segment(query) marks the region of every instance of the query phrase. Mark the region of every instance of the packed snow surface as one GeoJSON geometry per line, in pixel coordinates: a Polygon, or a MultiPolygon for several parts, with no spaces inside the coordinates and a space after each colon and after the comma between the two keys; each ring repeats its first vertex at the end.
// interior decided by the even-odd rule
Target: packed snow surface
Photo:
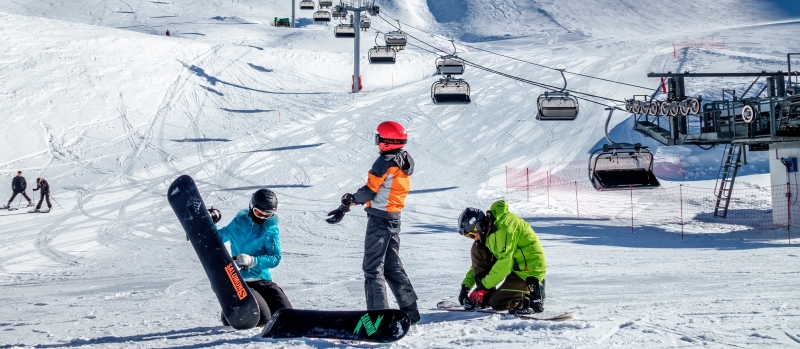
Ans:
{"type": "MultiPolygon", "coordinates": [[[[638,224],[634,233],[625,219],[577,219],[571,207],[548,205],[547,198],[505,191],[505,167],[520,168],[585,161],[593,148],[604,143],[605,106],[583,102],[576,122],[541,122],[534,119],[539,88],[469,67],[464,77],[471,85],[473,103],[465,106],[435,106],[430,99],[430,86],[436,80],[432,48],[412,39],[394,65],[369,65],[365,58],[376,31],[387,32],[400,20],[409,34],[449,53],[454,46],[437,34],[454,39],[460,56],[495,70],[558,87],[562,82],[559,72],[488,53],[479,49],[587,75],[649,88],[645,89],[569,74],[569,88],[619,100],[654,91],[659,81],[645,77],[651,71],[729,72],[785,69],[786,52],[799,52],[800,5],[792,0],[641,1],[378,0],[384,14],[361,38],[363,93],[349,94],[353,64],[353,39],[334,39],[331,25],[313,24],[310,11],[296,10],[297,28],[274,28],[273,17],[291,17],[290,1],[211,0],[126,1],[0,0],[0,175],[5,182],[21,169],[31,188],[37,176],[49,180],[56,206],[49,214],[28,214],[26,209],[0,212],[0,347],[59,348],[297,348],[371,345],[310,339],[264,340],[257,329],[238,332],[219,324],[219,306],[199,262],[166,200],[168,184],[182,173],[195,177],[207,205],[222,210],[224,225],[246,204],[256,188],[268,187],[279,195],[283,259],[272,275],[298,309],[364,309],[361,263],[366,214],[354,209],[338,226],[323,221],[342,195],[363,185],[377,151],[372,139],[376,125],[385,120],[397,120],[407,127],[416,168],[402,223],[402,260],[418,295],[423,320],[392,348],[530,348],[795,347],[800,345],[800,305],[797,299],[800,251],[784,230],[758,231],[722,224],[682,235],[672,227],[638,224]],[[510,201],[512,211],[529,221],[543,242],[548,262],[546,315],[578,311],[578,318],[563,322],[537,322],[506,317],[436,311],[436,302],[455,299],[469,264],[470,241],[456,234],[456,218],[465,206],[485,208],[501,197],[510,201]],[[683,48],[690,42],[713,40],[717,45],[683,48]]],[[[609,129],[614,140],[649,144],[657,155],[679,153],[706,168],[718,168],[722,149],[703,151],[695,147],[661,147],[631,130],[629,114],[615,113],[609,129]]],[[[691,92],[718,99],[723,88],[745,89],[750,80],[691,80],[691,92]]],[[[753,154],[741,184],[769,186],[765,153],[753,154]]],[[[713,188],[713,172],[685,176],[713,188]]]]}

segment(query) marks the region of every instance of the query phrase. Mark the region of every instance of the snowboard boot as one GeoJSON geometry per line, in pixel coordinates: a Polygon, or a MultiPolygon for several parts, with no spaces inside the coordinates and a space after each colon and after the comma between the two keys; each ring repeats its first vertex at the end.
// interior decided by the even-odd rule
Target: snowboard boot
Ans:
{"type": "Polygon", "coordinates": [[[419,322],[421,317],[418,308],[416,301],[406,306],[400,308],[400,311],[401,310],[406,313],[409,317],[412,325],[417,323],[419,322]]]}
{"type": "Polygon", "coordinates": [[[544,308],[544,302],[546,297],[545,290],[545,279],[540,283],[536,277],[530,277],[526,279],[526,282],[530,292],[527,297],[529,302],[528,308],[532,309],[535,313],[539,313],[543,312],[544,308]]]}

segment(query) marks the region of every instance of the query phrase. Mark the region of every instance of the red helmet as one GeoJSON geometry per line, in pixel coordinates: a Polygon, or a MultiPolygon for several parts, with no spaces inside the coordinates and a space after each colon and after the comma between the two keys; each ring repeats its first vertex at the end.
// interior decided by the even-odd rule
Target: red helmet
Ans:
{"type": "Polygon", "coordinates": [[[403,148],[407,141],[407,133],[402,125],[393,121],[385,121],[378,125],[377,129],[377,133],[375,137],[375,143],[379,146],[379,150],[383,152],[403,148]]]}

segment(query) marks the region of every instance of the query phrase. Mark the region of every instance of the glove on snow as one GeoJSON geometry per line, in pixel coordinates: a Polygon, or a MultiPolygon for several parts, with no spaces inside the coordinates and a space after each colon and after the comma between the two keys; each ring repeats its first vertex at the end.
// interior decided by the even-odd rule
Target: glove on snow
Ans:
{"type": "Polygon", "coordinates": [[[341,201],[342,205],[348,206],[348,207],[353,205],[356,204],[354,194],[348,193],[346,193],[342,196],[341,201]]]}
{"type": "Polygon", "coordinates": [[[222,216],[220,211],[218,209],[214,209],[213,206],[212,207],[208,209],[208,211],[214,223],[218,223],[221,219],[222,216]]]}
{"type": "Polygon", "coordinates": [[[255,261],[254,257],[251,256],[246,254],[240,254],[235,257],[235,261],[240,267],[248,269],[254,266],[255,265],[255,261]]]}
{"type": "Polygon", "coordinates": [[[469,296],[470,289],[465,286],[462,285],[462,287],[458,297],[458,300],[461,305],[462,305],[466,304],[463,302],[470,297],[469,296]]]}
{"type": "Polygon", "coordinates": [[[344,205],[341,205],[336,209],[328,213],[327,216],[331,216],[328,219],[327,217],[326,222],[330,224],[335,224],[340,222],[343,218],[345,214],[346,213],[350,211],[350,207],[346,205],[342,204],[344,205]]]}

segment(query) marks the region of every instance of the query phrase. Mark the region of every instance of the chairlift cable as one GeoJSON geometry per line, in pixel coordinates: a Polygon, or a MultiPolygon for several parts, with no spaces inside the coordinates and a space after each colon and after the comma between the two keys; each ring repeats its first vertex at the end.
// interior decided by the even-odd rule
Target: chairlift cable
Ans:
{"type": "MultiPolygon", "coordinates": [[[[496,55],[521,62],[533,65],[552,70],[561,71],[570,74],[613,83],[623,85],[639,88],[647,90],[651,90],[651,88],[622,82],[588,75],[579,73],[572,72],[565,70],[547,66],[533,62],[498,53],[466,44],[467,43],[459,42],[460,45],[473,49],[496,55]]],[[[438,36],[449,41],[453,40],[441,35],[432,33],[413,26],[407,23],[401,22],[405,25],[411,28],[433,36],[438,36]]],[[[393,19],[395,19],[387,14],[386,15],[393,19]]]]}
{"type": "MultiPolygon", "coordinates": [[[[539,87],[549,89],[558,89],[556,87],[518,77],[505,73],[500,72],[474,63],[466,60],[460,57],[457,57],[466,64],[479,69],[525,83],[539,87]]],[[[600,105],[604,107],[608,107],[608,104],[597,101],[589,98],[594,98],[621,103],[625,102],[609,98],[576,91],[566,90],[576,95],[575,97],[582,100],[600,105]]],[[[439,55],[439,53],[411,43],[406,44],[432,54],[439,55]]],[[[419,41],[419,39],[415,38],[414,39],[419,41]]],[[[427,45],[433,47],[432,45],[426,44],[427,45]]]]}
{"type": "MultiPolygon", "coordinates": [[[[488,72],[503,76],[533,85],[542,88],[554,90],[558,90],[561,88],[558,87],[521,78],[494,70],[466,60],[461,57],[456,57],[460,60],[469,65],[488,72]]],[[[612,101],[620,103],[624,103],[625,102],[611,98],[599,96],[572,90],[566,89],[564,90],[574,94],[579,95],[612,101]]],[[[447,54],[447,51],[432,45],[410,34],[406,33],[406,35],[436,50],[447,54]]],[[[391,22],[379,15],[381,18],[392,26],[396,28],[391,22]]],[[[606,106],[607,105],[583,98],[580,98],[585,100],[606,106]]],[[[427,49],[426,51],[433,53],[427,49]]],[[[414,45],[414,47],[420,47],[415,45],[414,45]]]]}

